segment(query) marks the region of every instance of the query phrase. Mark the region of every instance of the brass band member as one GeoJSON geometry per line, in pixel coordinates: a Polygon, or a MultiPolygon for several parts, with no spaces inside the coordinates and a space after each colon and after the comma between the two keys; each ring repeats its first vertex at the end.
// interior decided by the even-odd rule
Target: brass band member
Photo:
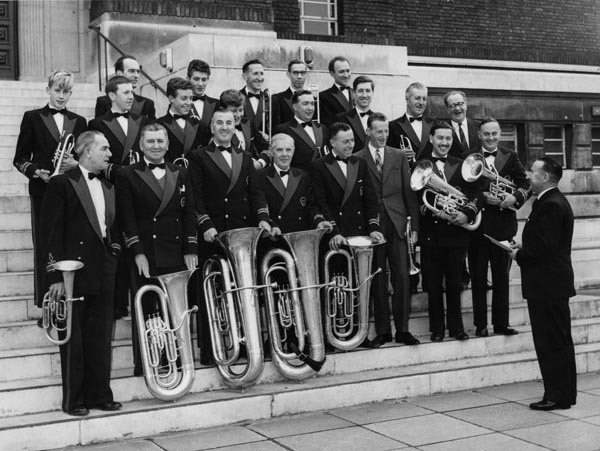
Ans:
{"type": "Polygon", "coordinates": [[[290,82],[290,86],[284,91],[274,94],[272,100],[273,115],[272,116],[272,123],[273,129],[280,124],[290,121],[294,116],[294,112],[292,106],[292,97],[294,92],[305,89],[304,86],[307,79],[308,68],[304,62],[297,59],[291,61],[288,65],[286,75],[290,82]]]}
{"type": "MultiPolygon", "coordinates": [[[[78,157],[79,166],[50,180],[44,198],[42,219],[47,231],[48,264],[64,260],[81,261],[85,265],[76,273],[73,291],[74,297],[85,296],[84,302],[73,302],[72,332],[70,340],[60,348],[63,395],[62,409],[70,415],[79,416],[88,415],[90,407],[109,411],[121,409],[121,404],[113,400],[110,382],[114,281],[118,254],[120,250],[115,215],[115,195],[111,183],[97,176],[106,169],[111,154],[107,140],[100,132],[90,131],[81,134],[77,140],[75,150],[78,157]]],[[[55,300],[66,292],[60,271],[48,272],[49,294],[55,300]]]]}
{"type": "Polygon", "coordinates": [[[479,122],[466,117],[467,109],[467,97],[465,93],[461,91],[450,91],[445,94],[443,99],[450,119],[450,124],[453,130],[453,143],[450,151],[450,155],[460,158],[464,154],[470,151],[475,151],[480,148],[479,135],[479,122]]]}
{"type": "Polygon", "coordinates": [[[188,64],[187,73],[188,80],[192,83],[193,95],[193,102],[189,115],[199,120],[208,127],[210,127],[210,118],[219,104],[218,99],[213,98],[206,95],[206,90],[211,74],[211,68],[204,60],[194,59],[188,64]]]}
{"type": "MultiPolygon", "coordinates": [[[[31,211],[31,222],[34,251],[34,302],[40,308],[44,292],[44,279],[46,260],[47,256],[44,251],[43,236],[40,220],[42,205],[42,200],[51,175],[54,171],[53,160],[62,135],[63,140],[72,134],[75,139],[86,129],[86,121],[83,117],[65,109],[72,93],[74,78],[70,72],[64,71],[56,71],[49,76],[46,91],[49,98],[48,104],[42,108],[25,112],[21,124],[13,163],[15,167],[29,179],[29,188],[31,211]]],[[[66,153],[60,168],[61,172],[77,167],[77,163],[72,156],[66,153]]]]}
{"type": "Polygon", "coordinates": [[[251,123],[260,131],[262,127],[263,109],[263,98],[268,94],[263,90],[264,78],[264,68],[262,62],[256,58],[243,64],[242,71],[242,77],[245,81],[245,85],[240,91],[245,98],[244,107],[244,117],[248,118],[251,123]]]}
{"type": "MultiPolygon", "coordinates": [[[[391,304],[396,332],[394,337],[396,342],[411,345],[418,345],[420,341],[410,333],[408,327],[411,302],[410,289],[407,239],[411,238],[415,244],[419,227],[419,207],[416,195],[410,188],[410,172],[405,152],[386,145],[389,131],[387,118],[382,113],[373,113],[369,116],[367,132],[368,142],[362,151],[354,154],[366,161],[376,191],[379,208],[380,226],[387,243],[374,248],[373,268],[386,268],[386,263],[389,263],[391,281],[393,289],[391,304]],[[413,237],[406,237],[407,216],[410,216],[413,237]]],[[[371,290],[374,300],[374,309],[376,336],[371,343],[374,348],[392,340],[390,321],[390,309],[387,295],[388,279],[385,272],[380,272],[373,281],[371,290]]]]}
{"type": "Polygon", "coordinates": [[[349,124],[352,128],[355,139],[354,153],[363,150],[368,140],[366,132],[368,126],[367,121],[371,112],[370,108],[373,98],[375,86],[373,80],[366,76],[360,76],[354,79],[353,85],[355,105],[350,111],[337,114],[335,118],[335,122],[344,122],[349,124]]]}
{"type": "Polygon", "coordinates": [[[320,115],[320,119],[323,124],[327,126],[331,125],[335,120],[335,115],[349,111],[354,107],[354,96],[351,87],[350,78],[351,80],[351,71],[348,59],[342,56],[336,56],[329,62],[328,67],[329,72],[335,83],[329,88],[319,93],[320,115]]]}

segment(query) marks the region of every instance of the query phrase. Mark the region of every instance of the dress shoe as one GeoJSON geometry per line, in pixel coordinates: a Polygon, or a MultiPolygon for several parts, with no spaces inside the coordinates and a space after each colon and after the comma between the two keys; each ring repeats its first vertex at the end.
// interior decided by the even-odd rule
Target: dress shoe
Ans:
{"type": "Polygon", "coordinates": [[[432,342],[441,342],[444,340],[444,336],[442,334],[438,334],[434,333],[435,334],[432,334],[430,338],[432,342]]]}
{"type": "Polygon", "coordinates": [[[452,333],[454,334],[449,334],[450,337],[460,341],[463,341],[469,339],[469,335],[462,331],[463,332],[452,333]]]}
{"type": "Polygon", "coordinates": [[[200,364],[206,366],[214,365],[215,362],[211,350],[207,349],[201,349],[200,352],[200,364]]]}
{"type": "Polygon", "coordinates": [[[114,411],[119,410],[122,408],[122,404],[119,402],[114,401],[110,401],[110,402],[101,403],[96,405],[95,408],[104,411],[114,411]]]}
{"type": "Polygon", "coordinates": [[[478,337],[488,337],[489,335],[487,328],[476,328],[476,330],[475,335],[478,337]]]}
{"type": "Polygon", "coordinates": [[[371,347],[373,347],[377,348],[384,344],[392,341],[392,337],[391,334],[381,334],[383,335],[378,335],[372,340],[371,341],[371,347]]]}
{"type": "Polygon", "coordinates": [[[89,414],[89,410],[87,407],[83,406],[78,406],[66,412],[68,415],[75,416],[85,416],[89,414]]]}
{"type": "Polygon", "coordinates": [[[380,344],[373,346],[373,345],[372,341],[367,338],[365,338],[363,342],[359,345],[359,347],[364,348],[376,348],[382,345],[380,344]]]}
{"type": "Polygon", "coordinates": [[[43,318],[39,318],[37,321],[37,325],[39,328],[43,328],[44,327],[43,324],[43,318]]]}
{"type": "Polygon", "coordinates": [[[133,373],[134,377],[138,377],[143,376],[143,370],[141,366],[135,366],[134,369],[133,373]]]}
{"type": "Polygon", "coordinates": [[[496,334],[509,336],[518,334],[518,332],[516,329],[506,326],[508,327],[500,328],[494,328],[494,333],[496,334]]]}
{"type": "Polygon", "coordinates": [[[407,330],[406,332],[402,332],[398,333],[398,331],[395,335],[395,341],[398,343],[403,343],[406,345],[416,345],[420,344],[420,341],[409,332],[407,330]]]}
{"type": "Polygon", "coordinates": [[[571,406],[568,404],[561,404],[546,400],[541,401],[532,403],[528,406],[534,410],[548,411],[552,410],[561,409],[563,410],[570,409],[571,406]]]}

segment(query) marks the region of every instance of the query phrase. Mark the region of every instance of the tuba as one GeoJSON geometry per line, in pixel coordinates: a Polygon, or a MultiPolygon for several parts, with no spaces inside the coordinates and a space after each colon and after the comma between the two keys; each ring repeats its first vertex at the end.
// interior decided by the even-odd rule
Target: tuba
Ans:
{"type": "Polygon", "coordinates": [[[368,335],[369,315],[369,297],[371,281],[374,276],[383,270],[379,268],[370,275],[374,246],[383,243],[376,243],[368,236],[355,236],[346,239],[350,251],[342,249],[337,251],[331,250],[326,253],[324,265],[324,277],[327,284],[325,290],[325,333],[328,343],[338,349],[346,351],[354,349],[361,345],[368,335]],[[339,271],[334,267],[335,259],[342,263],[337,265],[345,268],[339,271]],[[332,275],[332,271],[337,271],[332,275]]]}
{"type": "Polygon", "coordinates": [[[245,388],[254,384],[260,376],[264,368],[260,315],[256,290],[263,287],[256,284],[256,247],[263,229],[256,227],[250,227],[225,231],[218,234],[216,240],[222,248],[224,256],[214,255],[205,262],[203,270],[203,286],[211,336],[213,353],[217,368],[225,384],[231,388],[245,388]],[[245,365],[235,365],[240,359],[243,346],[247,357],[245,365]]]}
{"type": "Polygon", "coordinates": [[[265,299],[273,361],[279,372],[290,380],[303,380],[312,376],[320,370],[325,360],[325,349],[322,328],[320,305],[318,277],[319,245],[321,238],[326,231],[324,228],[283,234],[283,238],[287,243],[291,251],[276,248],[268,251],[261,264],[261,274],[265,289],[265,299]],[[283,343],[288,343],[291,352],[284,350],[283,343]]]}
{"type": "Polygon", "coordinates": [[[135,295],[135,316],[146,385],[151,394],[156,398],[165,401],[175,400],[185,395],[191,388],[195,375],[194,358],[191,343],[189,320],[189,315],[197,311],[197,305],[187,310],[187,286],[193,270],[186,270],[156,277],[161,287],[149,284],[141,287],[135,295]],[[142,299],[147,292],[155,292],[159,298],[159,312],[151,314],[144,318],[142,299]],[[172,323],[177,324],[173,328],[172,323]]]}
{"type": "Polygon", "coordinates": [[[270,143],[272,131],[272,98],[271,93],[269,89],[263,89],[260,99],[262,106],[262,125],[261,132],[267,135],[270,143]]]}
{"type": "MultiPolygon", "coordinates": [[[[468,202],[468,200],[462,192],[449,184],[433,172],[433,163],[428,160],[422,160],[414,169],[410,180],[411,190],[418,191],[424,189],[422,198],[425,206],[440,217],[447,220],[452,218],[457,215],[468,202]],[[433,203],[428,198],[429,194],[433,196],[433,203]]],[[[473,222],[462,225],[462,227],[470,231],[477,229],[481,221],[481,212],[479,212],[473,222]]]]}
{"type": "MultiPolygon", "coordinates": [[[[472,153],[462,162],[461,174],[466,181],[471,182],[478,180],[482,176],[491,180],[489,191],[491,196],[502,201],[508,196],[516,194],[517,186],[509,180],[500,176],[496,168],[492,165],[488,167],[483,156],[478,153],[472,153]]],[[[511,210],[516,210],[513,206],[511,210]]]]}
{"type": "Polygon", "coordinates": [[[73,291],[75,272],[84,266],[82,262],[73,260],[63,260],[52,264],[50,270],[57,270],[62,272],[65,289],[65,299],[51,300],[48,292],[44,297],[42,304],[42,322],[48,339],[54,344],[61,345],[68,343],[70,339],[72,330],[72,302],[79,301],[83,301],[85,297],[73,298],[73,291]],[[53,337],[53,329],[57,331],[57,336],[53,337]],[[59,335],[64,333],[62,340],[59,335]]]}
{"type": "Polygon", "coordinates": [[[53,165],[55,169],[50,177],[53,177],[62,173],[61,168],[63,162],[66,157],[72,156],[72,152],[75,144],[75,138],[73,134],[66,135],[65,131],[63,130],[59,138],[59,142],[54,154],[52,161],[53,165]]]}

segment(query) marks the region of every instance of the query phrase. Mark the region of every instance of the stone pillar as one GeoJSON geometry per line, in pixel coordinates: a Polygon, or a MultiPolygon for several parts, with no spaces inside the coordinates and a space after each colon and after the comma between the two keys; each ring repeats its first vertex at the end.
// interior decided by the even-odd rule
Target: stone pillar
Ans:
{"type": "Polygon", "coordinates": [[[527,161],[526,168],[532,165],[534,161],[544,156],[544,130],[543,123],[537,122],[526,123],[526,143],[527,161]]]}
{"type": "Polygon", "coordinates": [[[45,66],[48,19],[46,16],[47,9],[43,0],[24,0],[19,2],[18,7],[18,28],[19,50],[19,69],[20,75],[19,79],[24,80],[38,80],[46,75],[45,66]]]}
{"type": "Polygon", "coordinates": [[[572,151],[571,154],[571,168],[576,169],[592,169],[591,123],[576,123],[573,127],[572,151]]]}

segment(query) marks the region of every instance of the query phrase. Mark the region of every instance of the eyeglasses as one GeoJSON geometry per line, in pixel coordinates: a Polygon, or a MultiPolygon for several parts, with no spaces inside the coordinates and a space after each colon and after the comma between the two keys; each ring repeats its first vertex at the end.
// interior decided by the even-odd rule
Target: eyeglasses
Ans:
{"type": "Polygon", "coordinates": [[[306,76],[307,72],[308,71],[292,71],[291,73],[292,75],[297,77],[300,76],[306,76]]]}
{"type": "Polygon", "coordinates": [[[458,108],[462,108],[465,104],[465,102],[457,102],[459,103],[454,103],[449,105],[450,108],[453,109],[458,108]]]}

